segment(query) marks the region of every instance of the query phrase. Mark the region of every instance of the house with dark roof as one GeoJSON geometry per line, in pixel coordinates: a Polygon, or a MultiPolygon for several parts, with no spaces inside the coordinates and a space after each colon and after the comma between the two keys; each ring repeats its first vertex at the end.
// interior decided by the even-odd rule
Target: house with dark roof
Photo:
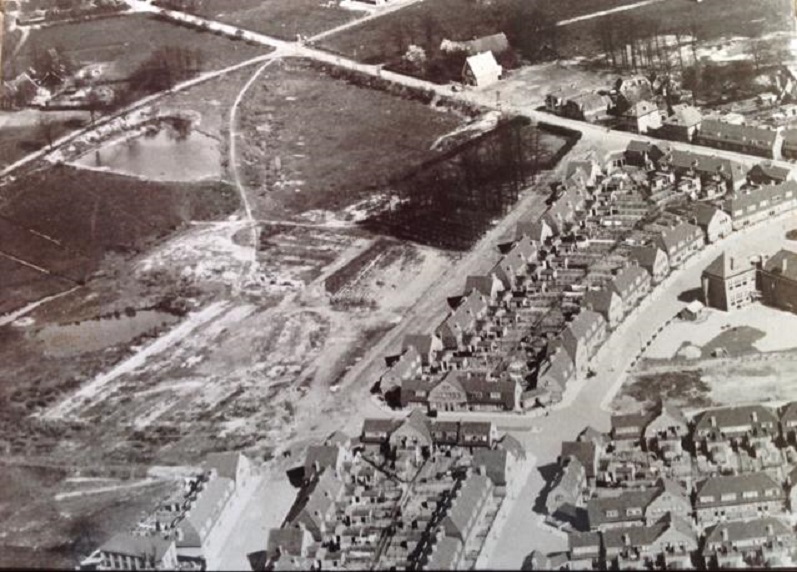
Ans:
{"type": "Polygon", "coordinates": [[[651,413],[632,413],[628,414],[616,414],[611,416],[611,423],[610,436],[614,443],[617,450],[641,450],[643,439],[645,429],[653,417],[651,413]]]}
{"type": "Polygon", "coordinates": [[[452,370],[430,391],[428,400],[430,410],[437,411],[455,411],[460,410],[483,411],[511,411],[520,407],[522,388],[518,381],[511,379],[490,379],[485,372],[452,370]]]}
{"type": "Polygon", "coordinates": [[[302,527],[290,527],[270,529],[267,540],[266,557],[267,561],[265,569],[273,570],[284,569],[294,565],[298,569],[306,569],[311,563],[309,559],[313,542],[313,538],[309,531],[302,527]]]}
{"type": "Polygon", "coordinates": [[[696,449],[701,448],[709,452],[713,445],[729,443],[740,444],[748,444],[758,441],[771,441],[778,435],[779,427],[779,420],[772,410],[761,405],[747,405],[709,409],[698,414],[694,420],[694,427],[692,437],[696,449]]]}
{"type": "Polygon", "coordinates": [[[626,164],[642,168],[653,169],[657,163],[669,153],[669,148],[663,149],[658,145],[649,141],[633,140],[626,147],[624,155],[626,164]]]}
{"type": "Polygon", "coordinates": [[[783,138],[781,153],[783,158],[793,160],[797,159],[797,128],[785,129],[782,134],[783,138]]]}
{"type": "Polygon", "coordinates": [[[400,425],[401,421],[397,419],[366,418],[363,423],[360,438],[360,442],[367,446],[373,445],[378,447],[388,443],[390,436],[395,429],[400,425]]]}
{"type": "Polygon", "coordinates": [[[221,543],[225,538],[226,532],[220,524],[221,519],[228,508],[235,489],[235,482],[229,478],[217,476],[214,471],[203,484],[200,490],[188,509],[184,517],[177,525],[177,540],[176,545],[178,557],[200,560],[206,560],[208,556],[217,553],[221,543]]]}
{"type": "Polygon", "coordinates": [[[585,203],[585,199],[583,193],[573,187],[565,189],[558,198],[556,198],[547,211],[543,214],[543,219],[553,231],[554,235],[559,235],[564,234],[575,221],[579,211],[583,210],[585,203]]]}
{"type": "Polygon", "coordinates": [[[670,269],[669,260],[665,251],[654,245],[632,247],[629,252],[630,259],[643,268],[651,275],[652,283],[657,284],[666,277],[670,269]]]}
{"type": "Polygon", "coordinates": [[[649,525],[659,520],[668,514],[684,519],[688,519],[692,511],[692,507],[688,497],[682,487],[670,480],[662,480],[657,486],[642,490],[626,489],[617,495],[590,499],[587,504],[588,517],[590,529],[604,531],[616,528],[649,525]]]}
{"type": "Polygon", "coordinates": [[[473,290],[477,290],[484,296],[493,303],[499,301],[503,292],[505,292],[505,287],[501,280],[494,273],[490,273],[486,275],[471,275],[466,278],[465,291],[467,293],[473,290]]]}
{"type": "Polygon", "coordinates": [[[516,240],[526,236],[537,246],[545,244],[546,241],[553,236],[553,231],[549,225],[544,220],[540,219],[535,221],[521,221],[516,224],[516,240]]]}
{"type": "Polygon", "coordinates": [[[733,229],[737,230],[792,210],[797,206],[797,183],[791,181],[776,185],[767,185],[735,193],[726,200],[723,207],[731,216],[733,229]]]}
{"type": "Polygon", "coordinates": [[[239,452],[219,452],[207,454],[203,464],[209,470],[215,470],[218,476],[230,479],[235,483],[236,492],[246,487],[250,481],[253,473],[251,462],[246,456],[239,452]]]}
{"type": "Polygon", "coordinates": [[[423,558],[421,568],[425,570],[456,570],[464,550],[464,544],[459,538],[445,535],[443,530],[440,530],[435,541],[430,544],[428,552],[423,558]]]}
{"type": "Polygon", "coordinates": [[[407,450],[418,450],[419,452],[424,449],[429,450],[433,445],[430,421],[424,413],[418,409],[414,409],[391,433],[388,440],[389,445],[394,449],[407,450]]]}
{"type": "Polygon", "coordinates": [[[495,265],[491,270],[491,274],[495,275],[501,283],[504,289],[509,291],[517,289],[522,278],[528,274],[528,264],[521,254],[517,251],[513,250],[504,255],[495,265]]]}
{"type": "Polygon", "coordinates": [[[475,333],[477,321],[485,316],[489,307],[488,300],[477,290],[472,290],[460,301],[457,306],[438,328],[436,333],[440,338],[445,349],[464,349],[467,336],[475,333]]]}
{"type": "Polygon", "coordinates": [[[672,114],[665,119],[659,131],[659,135],[664,138],[677,141],[691,142],[694,136],[699,129],[702,122],[702,115],[696,107],[684,104],[677,104],[672,107],[672,114]]]}
{"type": "Polygon", "coordinates": [[[666,563],[668,569],[676,568],[686,569],[691,568],[691,553],[698,549],[698,537],[688,522],[677,516],[665,515],[662,519],[648,526],[637,526],[606,530],[601,534],[607,568],[625,570],[654,568],[666,563]]]}
{"type": "Polygon", "coordinates": [[[786,442],[790,444],[797,444],[797,402],[793,401],[785,405],[780,411],[780,427],[781,435],[786,442]]]}
{"type": "Polygon", "coordinates": [[[701,278],[703,300],[706,306],[728,311],[746,306],[758,297],[757,280],[757,268],[752,264],[743,260],[738,260],[724,252],[704,269],[701,278]]]}
{"type": "Polygon", "coordinates": [[[660,159],[660,166],[667,169],[672,169],[678,177],[694,175],[701,177],[704,186],[720,185],[728,192],[739,190],[747,181],[747,176],[749,168],[738,162],[711,155],[673,149],[666,157],[660,159]]]}
{"type": "Polygon", "coordinates": [[[658,453],[667,460],[673,457],[681,455],[683,451],[682,442],[689,434],[689,426],[688,421],[679,407],[666,400],[660,403],[658,410],[647,423],[644,429],[643,438],[647,449],[658,453]]]}
{"type": "Polygon", "coordinates": [[[337,477],[341,478],[343,474],[344,463],[350,459],[350,455],[346,448],[338,445],[310,445],[307,450],[304,466],[305,472],[305,479],[310,480],[323,471],[328,469],[334,472],[337,477]]]}
{"type": "Polygon", "coordinates": [[[620,269],[614,278],[611,283],[611,287],[618,295],[622,303],[622,310],[624,314],[629,312],[647,295],[651,288],[652,284],[650,273],[643,267],[635,265],[631,265],[620,269]]]}
{"type": "Polygon", "coordinates": [[[772,567],[783,564],[788,565],[792,564],[791,556],[797,546],[797,539],[792,528],[776,518],[766,516],[749,520],[720,523],[708,529],[701,554],[706,569],[735,568],[747,568],[751,562],[757,562],[766,567],[772,567]]]}
{"type": "Polygon", "coordinates": [[[598,569],[602,560],[601,543],[601,535],[597,532],[570,532],[568,535],[568,551],[570,570],[589,570],[598,569]]]}
{"type": "Polygon", "coordinates": [[[515,460],[511,454],[506,450],[502,448],[491,449],[486,447],[480,447],[474,451],[472,465],[490,479],[495,488],[506,487],[510,481],[510,477],[514,464],[515,460]]]}
{"type": "Polygon", "coordinates": [[[694,506],[696,519],[699,525],[706,526],[724,521],[754,518],[763,514],[770,515],[782,514],[786,509],[786,496],[782,486],[765,472],[755,472],[736,475],[712,477],[700,482],[696,487],[694,506]]]}
{"type": "Polygon", "coordinates": [[[559,346],[555,350],[551,351],[539,368],[539,372],[536,380],[535,387],[546,391],[547,395],[546,399],[552,402],[556,402],[560,401],[565,390],[568,382],[573,376],[575,369],[572,359],[567,351],[563,347],[559,346]]]}
{"type": "Polygon", "coordinates": [[[765,304],[791,312],[797,312],[797,253],[781,249],[778,253],[766,260],[759,273],[760,285],[762,300],[765,304]]]}
{"type": "Polygon", "coordinates": [[[689,206],[687,213],[690,220],[704,231],[707,242],[712,243],[729,236],[733,229],[731,216],[723,210],[715,206],[705,203],[697,202],[689,206]]]}
{"type": "Polygon", "coordinates": [[[590,310],[582,310],[567,326],[562,334],[563,346],[571,357],[576,373],[583,374],[586,370],[588,361],[597,350],[607,336],[607,325],[605,319],[599,314],[590,310]]]}
{"type": "Polygon", "coordinates": [[[594,122],[607,117],[609,109],[611,105],[611,99],[607,96],[596,93],[589,92],[576,95],[566,100],[562,109],[562,115],[573,119],[594,122]]]}
{"type": "Polygon", "coordinates": [[[467,409],[468,401],[468,395],[460,380],[460,376],[451,371],[447,373],[445,377],[429,389],[428,393],[420,396],[424,398],[430,410],[435,411],[457,411],[467,409]]]}
{"type": "Polygon", "coordinates": [[[587,290],[582,300],[583,307],[598,313],[602,315],[606,322],[608,328],[613,329],[621,322],[624,315],[624,308],[623,301],[617,292],[609,284],[598,289],[593,289],[587,290]]]}
{"type": "Polygon", "coordinates": [[[137,535],[129,533],[121,533],[112,537],[98,549],[101,568],[105,570],[133,570],[138,569],[161,570],[173,570],[178,568],[178,562],[175,542],[172,538],[168,540],[156,535],[137,535]]]}
{"type": "Polygon", "coordinates": [[[421,362],[423,366],[428,366],[435,362],[438,354],[443,351],[443,343],[437,335],[427,334],[410,334],[404,337],[402,348],[402,352],[406,352],[411,346],[421,356],[421,362]]]}
{"type": "Polygon", "coordinates": [[[459,445],[465,447],[483,447],[490,448],[496,438],[496,429],[492,422],[476,421],[460,421],[459,445]]]}
{"type": "Polygon", "coordinates": [[[333,517],[335,510],[335,504],[341,499],[344,489],[344,483],[334,475],[334,471],[328,469],[323,471],[301,489],[285,520],[286,525],[306,529],[317,543],[324,540],[327,534],[334,530],[333,517]]]}
{"type": "Polygon", "coordinates": [[[656,245],[664,251],[667,255],[670,267],[677,268],[690,257],[699,251],[705,245],[705,237],[701,228],[690,223],[682,222],[672,227],[663,229],[656,238],[656,245]]]}
{"type": "Polygon", "coordinates": [[[582,497],[587,487],[586,471],[580,461],[575,456],[569,456],[560,463],[559,471],[551,484],[545,503],[547,513],[552,516],[556,515],[563,507],[574,507],[581,504],[582,497]]]}
{"type": "Polygon", "coordinates": [[[715,119],[704,119],[701,124],[700,129],[695,138],[695,142],[706,146],[774,159],[780,159],[783,142],[783,137],[780,129],[774,129],[764,126],[738,125],[715,119]]]}
{"type": "Polygon", "coordinates": [[[748,174],[748,178],[751,183],[755,185],[761,185],[782,184],[790,181],[793,182],[797,181],[797,169],[793,166],[788,166],[768,161],[764,161],[753,166],[748,174]]]}
{"type": "Polygon", "coordinates": [[[584,469],[586,478],[589,483],[594,483],[597,474],[600,457],[598,446],[593,441],[566,441],[562,443],[562,447],[559,459],[560,464],[564,462],[569,456],[578,459],[584,469]]]}
{"type": "Polygon", "coordinates": [[[399,385],[406,380],[419,377],[422,373],[423,363],[421,356],[414,346],[410,346],[398,356],[390,356],[385,359],[388,370],[381,376],[380,381],[384,387],[388,388],[392,386],[399,385]]]}

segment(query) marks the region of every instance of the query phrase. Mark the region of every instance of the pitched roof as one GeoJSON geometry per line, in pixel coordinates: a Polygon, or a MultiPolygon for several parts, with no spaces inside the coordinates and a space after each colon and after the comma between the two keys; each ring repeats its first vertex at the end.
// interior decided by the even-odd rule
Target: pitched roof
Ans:
{"type": "Polygon", "coordinates": [[[432,545],[428,561],[424,567],[431,570],[451,570],[455,569],[457,556],[462,547],[462,543],[460,539],[448,536],[444,536],[438,540],[432,545]]]}
{"type": "Polygon", "coordinates": [[[572,359],[568,353],[564,348],[559,347],[558,350],[549,355],[547,362],[548,366],[539,372],[537,380],[539,385],[540,380],[544,378],[546,381],[550,380],[556,384],[558,389],[563,392],[565,390],[567,382],[572,375],[574,367],[572,359]]]}
{"type": "Polygon", "coordinates": [[[633,118],[642,117],[659,111],[657,106],[652,102],[645,100],[640,100],[630,106],[622,115],[633,118]]]}
{"type": "Polygon", "coordinates": [[[694,168],[697,172],[705,174],[720,174],[724,177],[733,181],[745,179],[749,170],[746,166],[738,162],[712,155],[698,153],[674,149],[669,153],[669,162],[673,167],[687,169],[694,168]]]}
{"type": "Polygon", "coordinates": [[[714,526],[707,531],[703,552],[704,555],[710,555],[714,553],[712,546],[719,544],[724,547],[731,547],[738,542],[746,544],[750,541],[761,539],[767,539],[775,537],[791,537],[792,543],[794,539],[794,531],[775,517],[765,517],[752,520],[723,522],[714,526]]]}
{"type": "Polygon", "coordinates": [[[575,338],[575,339],[580,340],[586,338],[594,324],[598,324],[598,326],[606,322],[600,314],[590,310],[582,310],[568,325],[566,329],[570,331],[575,338]]]}
{"type": "Polygon", "coordinates": [[[473,515],[479,506],[479,502],[484,492],[491,487],[490,481],[487,477],[477,473],[469,473],[461,482],[459,487],[456,492],[445,518],[448,521],[464,536],[469,532],[469,523],[473,515]]]}
{"type": "Polygon", "coordinates": [[[682,222],[672,228],[665,228],[660,233],[660,239],[667,252],[672,248],[678,249],[679,246],[686,246],[682,243],[690,244],[693,241],[703,237],[703,231],[698,227],[689,223],[682,222]]]}
{"type": "Polygon", "coordinates": [[[697,535],[688,524],[681,518],[667,514],[651,526],[638,526],[610,529],[603,532],[603,543],[606,548],[620,548],[628,544],[635,547],[649,546],[670,529],[673,528],[683,535],[688,537],[696,547],[697,541],[697,535]]]}
{"type": "Polygon", "coordinates": [[[611,427],[613,432],[622,431],[626,429],[633,429],[637,431],[636,437],[640,437],[648,423],[654,418],[654,414],[647,412],[645,413],[637,413],[614,415],[611,416],[611,427]]]}
{"type": "Polygon", "coordinates": [[[786,181],[794,171],[794,167],[789,167],[777,164],[771,161],[764,161],[757,164],[750,171],[757,171],[771,179],[779,181],[786,181]]]}
{"type": "Polygon", "coordinates": [[[113,536],[106,542],[99,547],[100,551],[124,555],[128,555],[132,557],[146,559],[153,558],[156,563],[162,559],[174,542],[155,535],[149,536],[136,535],[129,533],[121,533],[113,536]]]}
{"type": "Polygon", "coordinates": [[[521,221],[516,224],[516,238],[520,238],[525,235],[535,242],[542,242],[544,235],[550,236],[552,232],[549,225],[542,219],[535,221],[521,221]]]}
{"type": "Polygon", "coordinates": [[[307,540],[307,531],[299,527],[287,527],[278,529],[271,529],[268,534],[267,543],[267,553],[269,557],[273,558],[278,551],[284,554],[295,556],[301,555],[303,549],[307,540]]]}
{"type": "Polygon", "coordinates": [[[703,273],[712,276],[718,277],[723,279],[747,272],[754,267],[749,264],[738,264],[733,257],[729,256],[724,252],[715,259],[704,269],[703,273]]]}
{"type": "Polygon", "coordinates": [[[705,228],[718,216],[727,216],[727,214],[716,206],[704,203],[696,203],[691,206],[690,211],[691,214],[694,218],[697,225],[705,228]]]}
{"type": "Polygon", "coordinates": [[[725,407],[705,410],[696,416],[695,421],[695,430],[712,428],[712,417],[718,428],[731,427],[738,427],[752,424],[753,415],[755,415],[758,423],[765,422],[770,422],[776,425],[778,420],[774,412],[765,406],[756,404],[752,405],[725,407]]]}
{"type": "Polygon", "coordinates": [[[597,448],[595,443],[591,441],[566,441],[562,443],[562,448],[560,458],[563,461],[569,457],[574,457],[579,460],[585,471],[588,478],[595,477],[595,462],[597,455],[597,448]]]}
{"type": "Polygon", "coordinates": [[[486,475],[492,481],[495,486],[503,486],[507,484],[507,469],[508,455],[506,449],[489,449],[484,448],[476,450],[473,456],[473,467],[484,467],[486,475]]]}
{"type": "Polygon", "coordinates": [[[330,468],[335,468],[339,457],[340,451],[337,446],[322,445],[311,445],[308,449],[305,458],[305,467],[306,471],[312,470],[317,462],[319,469],[330,468]]]}
{"type": "Polygon", "coordinates": [[[466,59],[466,66],[468,66],[476,79],[487,77],[496,72],[500,72],[502,68],[497,62],[492,52],[488,51],[470,56],[466,59]]]}
{"type": "Polygon", "coordinates": [[[797,401],[792,401],[787,404],[781,409],[780,416],[781,421],[788,420],[797,419],[797,401]]]}
{"type": "Polygon", "coordinates": [[[667,256],[659,247],[652,245],[648,246],[639,246],[633,247],[630,251],[630,257],[634,260],[641,266],[652,269],[655,266],[656,256],[660,254],[667,256]]]}
{"type": "MultiPolygon", "coordinates": [[[[786,191],[791,191],[793,195],[797,193],[797,182],[791,181],[778,184],[765,185],[742,192],[735,193],[726,202],[727,209],[732,216],[736,211],[743,210],[746,215],[748,207],[755,207],[754,210],[759,208],[761,201],[772,201],[777,197],[784,198],[786,191]]],[[[762,208],[769,208],[768,206],[762,208]]]]}
{"type": "Polygon", "coordinates": [[[410,334],[405,336],[402,346],[404,351],[410,347],[414,347],[420,354],[426,355],[431,352],[436,337],[430,334],[410,334]]]}
{"type": "Polygon", "coordinates": [[[401,421],[396,419],[372,418],[366,418],[363,422],[362,434],[369,433],[383,433],[391,434],[401,423],[401,421]]]}
{"type": "Polygon", "coordinates": [[[593,92],[587,92],[578,94],[568,99],[567,103],[573,103],[585,111],[607,110],[611,100],[609,97],[593,92]]]}
{"type": "Polygon", "coordinates": [[[203,542],[215,524],[220,515],[221,506],[226,503],[234,488],[234,480],[223,477],[210,478],[187,513],[185,519],[180,523],[179,528],[184,531],[185,537],[182,541],[178,541],[178,545],[185,544],[192,546],[195,541],[203,542]],[[194,537],[195,533],[198,538],[194,537]]]}
{"type": "Polygon", "coordinates": [[[727,141],[739,144],[751,144],[759,146],[773,146],[776,140],[778,133],[777,131],[763,126],[738,125],[721,121],[716,119],[704,119],[701,125],[700,132],[700,137],[720,141],[727,141]]]}
{"type": "Polygon", "coordinates": [[[419,409],[413,409],[407,417],[403,421],[397,430],[405,426],[413,429],[422,435],[427,441],[432,442],[431,427],[431,423],[427,416],[419,409]]]}
{"type": "Polygon", "coordinates": [[[593,547],[600,548],[601,536],[599,532],[570,532],[568,535],[568,546],[571,551],[576,548],[593,547]]]}
{"type": "Polygon", "coordinates": [[[782,486],[765,472],[755,472],[736,475],[728,475],[708,478],[698,484],[696,488],[696,506],[711,506],[727,504],[738,504],[741,500],[740,495],[747,491],[756,491],[777,490],[776,499],[783,496],[782,486]],[[734,499],[722,500],[722,495],[735,493],[734,499]],[[711,496],[713,501],[704,501],[700,499],[711,496]]]}
{"type": "Polygon", "coordinates": [[[604,287],[597,290],[588,290],[585,294],[583,300],[583,306],[600,313],[609,313],[613,305],[622,303],[620,298],[616,292],[609,287],[604,287]]]}
{"type": "Polygon", "coordinates": [[[660,489],[647,489],[645,490],[627,490],[616,496],[596,498],[590,499],[587,504],[588,519],[590,527],[595,527],[605,524],[640,520],[644,519],[642,515],[630,516],[626,513],[626,509],[633,508],[640,508],[644,510],[660,492],[660,489]],[[616,515],[610,515],[609,511],[616,511],[616,515]]]}
{"type": "Polygon", "coordinates": [[[486,296],[490,296],[495,288],[500,291],[504,289],[503,284],[492,274],[487,276],[481,275],[471,275],[466,278],[465,291],[469,292],[474,289],[486,296]]]}
{"type": "Polygon", "coordinates": [[[460,42],[468,51],[472,55],[479,54],[485,52],[491,52],[494,54],[499,54],[507,51],[510,47],[509,42],[505,34],[501,32],[496,34],[486,36],[467,41],[460,42]]]}
{"type": "Polygon", "coordinates": [[[780,275],[790,280],[797,280],[797,253],[783,249],[778,252],[767,260],[764,265],[764,270],[771,273],[780,275]]]}
{"type": "Polygon", "coordinates": [[[640,266],[628,266],[628,267],[621,269],[619,273],[615,276],[612,282],[612,286],[621,296],[627,292],[631,291],[634,287],[638,280],[645,280],[649,277],[649,273],[645,269],[640,266]]]}
{"type": "Polygon", "coordinates": [[[609,440],[606,434],[597,430],[593,426],[588,426],[582,430],[577,437],[578,442],[583,442],[585,441],[594,443],[597,446],[604,446],[609,440]]]}
{"type": "Polygon", "coordinates": [[[665,124],[677,126],[693,127],[700,124],[702,120],[702,115],[699,110],[695,107],[683,104],[672,106],[673,114],[666,119],[665,124]]]}
{"type": "Polygon", "coordinates": [[[526,459],[526,449],[518,439],[507,432],[498,443],[500,447],[510,452],[518,459],[526,459]]]}

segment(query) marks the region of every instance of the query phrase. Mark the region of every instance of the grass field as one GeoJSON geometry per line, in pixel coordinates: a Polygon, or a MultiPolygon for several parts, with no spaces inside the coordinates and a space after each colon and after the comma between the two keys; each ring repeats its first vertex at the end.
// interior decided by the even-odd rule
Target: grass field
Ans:
{"type": "MultiPolygon", "coordinates": [[[[232,188],[222,183],[168,184],[141,181],[126,177],[57,166],[49,171],[18,180],[0,190],[0,215],[2,239],[0,250],[75,281],[85,280],[109,253],[134,254],[176,230],[190,220],[212,220],[233,212],[238,206],[237,195],[232,188]]],[[[19,299],[9,297],[6,286],[23,295],[26,289],[2,282],[0,296],[6,311],[35,299],[34,293],[19,299]]]]}
{"type": "Polygon", "coordinates": [[[315,209],[340,210],[379,191],[381,186],[393,176],[411,170],[413,166],[434,156],[429,149],[436,138],[456,128],[463,120],[455,114],[435,110],[421,103],[392,96],[380,91],[360,88],[310,69],[302,62],[292,61],[268,69],[247,95],[240,109],[241,140],[243,144],[241,165],[246,185],[253,191],[257,216],[270,217],[288,216],[315,209]]]}
{"type": "MultiPolygon", "coordinates": [[[[295,40],[297,35],[311,36],[346,23],[357,17],[362,16],[362,12],[353,11],[340,8],[335,1],[315,0],[199,0],[191,12],[227,23],[241,26],[246,29],[289,40],[295,40]]],[[[179,6],[180,2],[171,1],[163,4],[179,6]]]]}
{"type": "MultiPolygon", "coordinates": [[[[689,0],[668,0],[648,5],[611,17],[620,30],[657,30],[661,33],[671,33],[677,31],[685,36],[696,32],[699,41],[708,41],[737,36],[757,37],[768,32],[794,30],[793,6],[791,0],[767,0],[759,2],[750,1],[704,0],[700,3],[689,0]]],[[[596,19],[563,26],[559,49],[564,57],[593,56],[602,48],[596,28],[607,19],[596,19]]]]}
{"type": "Polygon", "coordinates": [[[179,26],[141,14],[62,25],[32,30],[29,38],[13,63],[17,69],[24,69],[32,64],[35,50],[44,50],[56,46],[82,64],[113,62],[112,69],[105,75],[108,79],[125,78],[156,49],[167,46],[175,46],[200,51],[203,71],[218,69],[267,52],[265,48],[179,26]]]}
{"type": "Polygon", "coordinates": [[[321,44],[325,47],[367,63],[379,63],[392,62],[403,55],[410,44],[421,45],[428,53],[438,49],[442,39],[464,40],[504,31],[512,38],[512,26],[515,15],[520,8],[537,8],[553,21],[559,21],[598,11],[632,3],[636,0],[541,0],[494,0],[489,3],[480,3],[467,0],[437,0],[420,2],[389,15],[346,30],[327,39],[321,44]]]}
{"type": "Polygon", "coordinates": [[[47,144],[45,133],[37,122],[39,116],[50,122],[52,138],[56,139],[73,130],[86,124],[89,119],[87,113],[77,112],[66,113],[58,112],[41,113],[36,110],[26,110],[19,112],[0,113],[0,130],[2,134],[0,141],[0,168],[10,164],[30,153],[41,148],[47,144]]]}

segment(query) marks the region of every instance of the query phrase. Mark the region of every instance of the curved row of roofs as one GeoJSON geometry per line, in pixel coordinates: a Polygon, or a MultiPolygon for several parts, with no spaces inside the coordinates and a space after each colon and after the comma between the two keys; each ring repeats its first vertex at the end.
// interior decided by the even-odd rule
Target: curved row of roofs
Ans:
{"type": "Polygon", "coordinates": [[[466,277],[464,294],[449,300],[450,312],[433,333],[406,335],[399,355],[386,357],[388,369],[379,381],[383,391],[400,386],[400,405],[446,411],[489,410],[516,410],[548,405],[560,401],[570,379],[589,374],[589,361],[612,329],[666,276],[705,246],[741,229],[797,207],[797,175],[795,169],[768,161],[749,167],[728,159],[671,149],[664,145],[632,140],[625,151],[569,163],[548,208],[540,220],[518,223],[514,241],[498,246],[502,256],[486,274],[466,277]],[[664,193],[672,196],[661,204],[657,199],[664,193]],[[615,266],[595,269],[605,261],[615,266]]]}

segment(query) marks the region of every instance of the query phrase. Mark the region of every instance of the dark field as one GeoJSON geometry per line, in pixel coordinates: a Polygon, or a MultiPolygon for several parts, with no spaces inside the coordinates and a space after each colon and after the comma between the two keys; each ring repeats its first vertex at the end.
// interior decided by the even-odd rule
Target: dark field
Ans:
{"type": "Polygon", "coordinates": [[[158,5],[180,9],[223,22],[240,26],[246,29],[289,40],[295,40],[297,35],[311,36],[336,27],[362,15],[363,12],[345,10],[322,0],[203,0],[187,3],[181,0],[162,0],[158,5]]]}
{"type": "Polygon", "coordinates": [[[109,79],[126,78],[157,49],[168,46],[176,46],[200,52],[200,66],[202,71],[218,69],[266,53],[267,49],[169,23],[141,14],[131,15],[86,22],[74,23],[32,30],[30,36],[15,60],[5,65],[14,65],[18,69],[24,69],[32,64],[35,49],[44,50],[56,46],[79,62],[84,64],[105,62],[112,62],[111,69],[104,75],[109,79]]]}
{"type": "MultiPolygon", "coordinates": [[[[57,167],[45,172],[30,176],[0,189],[0,222],[1,250],[7,254],[31,263],[64,278],[64,285],[85,281],[108,254],[134,255],[193,220],[213,220],[233,212],[238,206],[238,198],[233,188],[221,183],[172,184],[142,181],[122,176],[80,170],[69,167],[57,167]]],[[[9,282],[3,281],[0,307],[7,312],[39,297],[35,292],[26,293],[19,285],[20,277],[9,282]]],[[[55,288],[50,279],[42,283],[42,289],[47,292],[55,288]]],[[[31,276],[27,269],[15,271],[31,276]]]]}

